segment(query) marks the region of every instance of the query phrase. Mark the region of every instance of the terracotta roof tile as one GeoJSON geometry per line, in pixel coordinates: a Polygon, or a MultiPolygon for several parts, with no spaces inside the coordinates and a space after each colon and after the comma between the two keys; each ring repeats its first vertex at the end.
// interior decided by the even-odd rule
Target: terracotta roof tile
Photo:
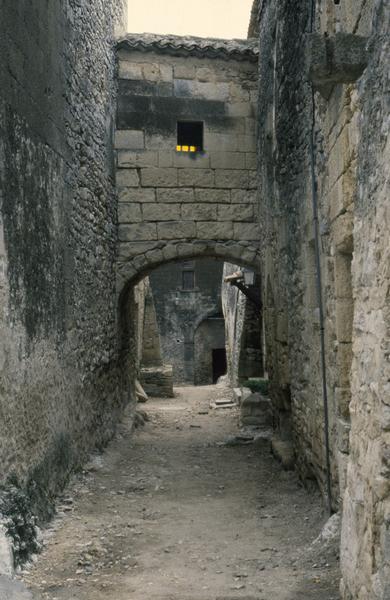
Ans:
{"type": "Polygon", "coordinates": [[[176,56],[191,56],[226,59],[245,60],[256,62],[258,59],[258,44],[256,40],[247,40],[235,39],[229,40],[213,38],[205,38],[185,36],[163,35],[145,33],[143,34],[128,34],[119,40],[117,44],[117,49],[132,49],[144,52],[154,52],[176,56]]]}

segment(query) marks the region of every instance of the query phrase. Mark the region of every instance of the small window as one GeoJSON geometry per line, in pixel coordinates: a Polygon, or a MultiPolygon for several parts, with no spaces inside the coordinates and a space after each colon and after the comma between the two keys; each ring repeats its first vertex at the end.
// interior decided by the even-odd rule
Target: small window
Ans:
{"type": "Polygon", "coordinates": [[[195,275],[194,271],[190,270],[184,270],[182,273],[182,286],[183,290],[193,290],[195,286],[195,275]]]}
{"type": "Polygon", "coordinates": [[[203,122],[177,122],[177,145],[176,150],[179,152],[191,152],[191,153],[203,151],[203,122]]]}

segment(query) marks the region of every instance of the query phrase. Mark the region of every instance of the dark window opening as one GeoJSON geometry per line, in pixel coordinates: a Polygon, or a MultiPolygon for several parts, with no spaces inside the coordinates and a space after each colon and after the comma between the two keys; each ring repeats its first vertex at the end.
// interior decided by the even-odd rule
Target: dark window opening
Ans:
{"type": "Polygon", "coordinates": [[[194,271],[190,270],[187,270],[182,272],[182,288],[185,290],[190,290],[194,289],[195,285],[195,275],[194,271]]]}
{"type": "Polygon", "coordinates": [[[177,151],[184,152],[196,152],[203,151],[203,122],[177,122],[177,151]]]}
{"type": "Polygon", "coordinates": [[[225,375],[227,371],[227,367],[226,348],[221,348],[219,349],[212,349],[212,357],[213,379],[213,383],[215,384],[221,376],[225,375]]]}

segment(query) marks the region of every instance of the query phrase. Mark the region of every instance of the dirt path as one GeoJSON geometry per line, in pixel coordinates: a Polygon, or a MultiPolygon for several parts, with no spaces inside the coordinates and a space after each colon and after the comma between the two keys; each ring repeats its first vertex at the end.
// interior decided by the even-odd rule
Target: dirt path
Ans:
{"type": "Polygon", "coordinates": [[[318,496],[309,495],[299,484],[294,473],[285,473],[270,455],[268,442],[232,446],[222,444],[229,436],[237,432],[237,410],[209,410],[209,400],[227,393],[222,387],[178,388],[176,399],[150,401],[145,407],[152,421],[132,435],[129,419],[124,422],[116,439],[102,456],[95,457],[84,474],[69,488],[58,517],[45,535],[45,548],[35,564],[22,575],[30,588],[46,600],[255,600],[336,599],[338,583],[337,561],[333,550],[321,551],[310,546],[326,520],[318,496]]]}

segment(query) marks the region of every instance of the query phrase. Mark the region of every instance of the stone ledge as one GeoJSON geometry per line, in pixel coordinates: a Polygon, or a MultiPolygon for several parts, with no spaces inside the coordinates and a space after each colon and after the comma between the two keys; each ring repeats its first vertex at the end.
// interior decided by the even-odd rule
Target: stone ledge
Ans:
{"type": "Polygon", "coordinates": [[[367,38],[353,34],[343,33],[338,33],[334,36],[330,37],[316,33],[307,35],[306,49],[307,55],[307,63],[308,75],[314,86],[323,96],[328,97],[332,88],[336,84],[343,84],[354,83],[363,73],[368,63],[367,38]]]}

